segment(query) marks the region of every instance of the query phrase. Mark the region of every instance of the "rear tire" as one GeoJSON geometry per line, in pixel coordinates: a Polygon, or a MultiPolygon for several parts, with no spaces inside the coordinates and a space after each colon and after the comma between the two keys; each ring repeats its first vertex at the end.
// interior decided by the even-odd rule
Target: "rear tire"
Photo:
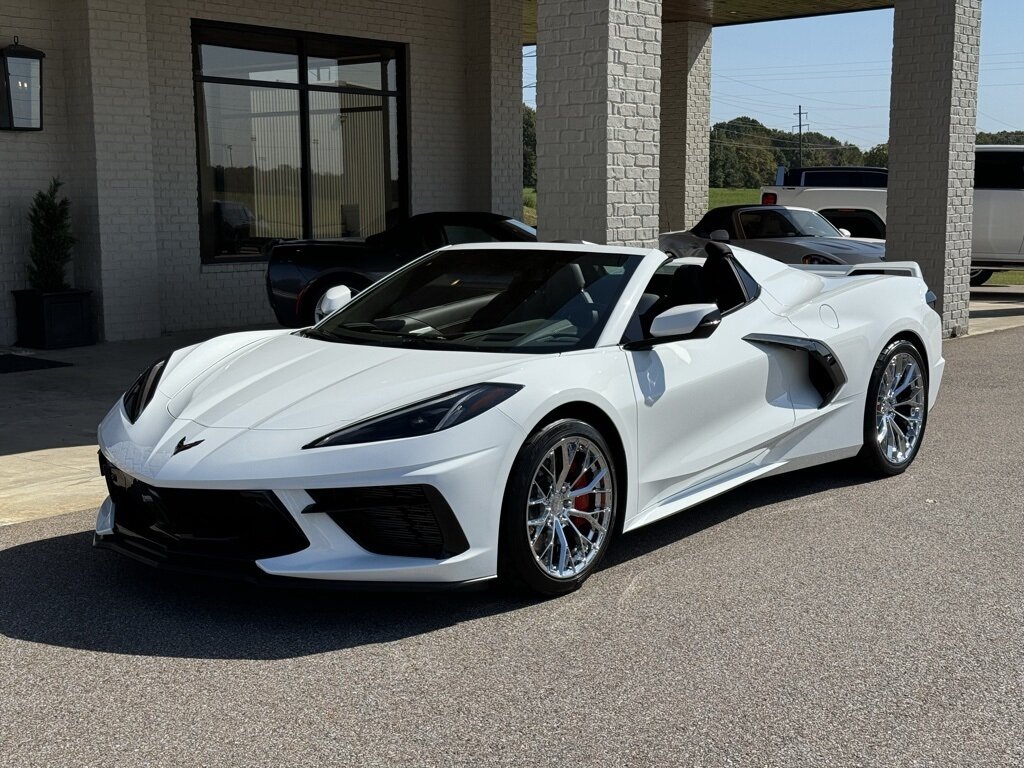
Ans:
{"type": "Polygon", "coordinates": [[[992,277],[994,273],[992,270],[978,269],[972,269],[970,272],[970,285],[975,287],[983,285],[992,277]]]}
{"type": "Polygon", "coordinates": [[[905,340],[898,340],[889,344],[879,356],[873,369],[866,397],[864,420],[864,443],[859,456],[866,469],[881,476],[893,476],[905,471],[917,455],[924,436],[928,412],[928,373],[921,354],[915,345],[905,340]]]}
{"type": "Polygon", "coordinates": [[[506,486],[499,533],[498,576],[503,585],[519,592],[525,591],[545,596],[558,596],[574,591],[596,570],[607,551],[616,529],[620,502],[618,471],[613,454],[602,434],[587,423],[573,419],[562,419],[541,427],[527,439],[516,458],[506,486]]]}

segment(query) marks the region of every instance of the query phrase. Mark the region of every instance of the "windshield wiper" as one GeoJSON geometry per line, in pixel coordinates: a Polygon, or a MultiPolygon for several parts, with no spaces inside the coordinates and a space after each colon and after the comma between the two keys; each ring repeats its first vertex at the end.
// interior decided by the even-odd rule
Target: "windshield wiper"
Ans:
{"type": "Polygon", "coordinates": [[[298,332],[302,337],[326,341],[335,342],[341,341],[338,337],[325,331],[315,328],[308,328],[298,332]]]}
{"type": "Polygon", "coordinates": [[[354,322],[350,323],[342,323],[339,327],[345,330],[373,334],[379,334],[397,337],[404,337],[407,335],[399,331],[386,329],[379,326],[375,323],[363,322],[354,322]]]}

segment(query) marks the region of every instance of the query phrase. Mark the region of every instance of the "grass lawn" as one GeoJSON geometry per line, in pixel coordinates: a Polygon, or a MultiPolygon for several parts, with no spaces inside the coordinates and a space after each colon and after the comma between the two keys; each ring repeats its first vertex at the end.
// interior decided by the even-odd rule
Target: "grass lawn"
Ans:
{"type": "Polygon", "coordinates": [[[523,194],[523,222],[531,226],[536,226],[537,222],[537,194],[535,188],[528,187],[524,187],[523,194]]]}
{"type": "Polygon", "coordinates": [[[730,188],[709,188],[709,209],[726,205],[756,204],[760,203],[760,189],[730,188]]]}
{"type": "Polygon", "coordinates": [[[995,272],[986,285],[1024,285],[1024,271],[1005,271],[1003,272],[995,272]]]}
{"type": "MultiPolygon", "coordinates": [[[[760,203],[760,189],[745,189],[711,188],[709,192],[709,208],[725,205],[753,203],[760,203]]],[[[537,215],[536,209],[537,203],[537,194],[535,188],[525,187],[523,191],[523,222],[536,227],[537,215]]]]}

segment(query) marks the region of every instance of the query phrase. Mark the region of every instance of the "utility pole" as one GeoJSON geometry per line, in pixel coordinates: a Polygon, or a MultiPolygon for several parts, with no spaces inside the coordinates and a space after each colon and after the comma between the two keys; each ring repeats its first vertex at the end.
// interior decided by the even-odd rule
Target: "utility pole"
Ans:
{"type": "Polygon", "coordinates": [[[805,126],[804,119],[809,115],[802,109],[802,105],[798,105],[798,112],[793,114],[798,117],[798,124],[793,127],[798,129],[798,166],[803,167],[802,153],[803,145],[803,131],[805,126]]]}

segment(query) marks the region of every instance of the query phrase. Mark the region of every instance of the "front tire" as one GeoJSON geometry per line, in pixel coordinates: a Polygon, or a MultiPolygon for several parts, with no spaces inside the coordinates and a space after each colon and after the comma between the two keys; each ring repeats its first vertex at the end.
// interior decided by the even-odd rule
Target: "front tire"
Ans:
{"type": "Polygon", "coordinates": [[[584,421],[564,418],[539,429],[525,442],[516,459],[507,484],[501,519],[499,542],[498,573],[501,583],[517,591],[527,591],[546,596],[562,595],[577,589],[601,563],[615,532],[620,506],[619,471],[607,442],[600,432],[584,421]]]}
{"type": "Polygon", "coordinates": [[[978,269],[972,269],[970,272],[970,285],[974,287],[984,285],[992,277],[994,273],[992,270],[978,269]]]}
{"type": "Polygon", "coordinates": [[[889,344],[880,355],[873,369],[866,397],[864,420],[864,443],[859,456],[868,470],[885,477],[900,474],[910,466],[917,454],[924,436],[928,412],[927,394],[928,390],[927,369],[918,348],[907,340],[898,340],[889,344]]]}

